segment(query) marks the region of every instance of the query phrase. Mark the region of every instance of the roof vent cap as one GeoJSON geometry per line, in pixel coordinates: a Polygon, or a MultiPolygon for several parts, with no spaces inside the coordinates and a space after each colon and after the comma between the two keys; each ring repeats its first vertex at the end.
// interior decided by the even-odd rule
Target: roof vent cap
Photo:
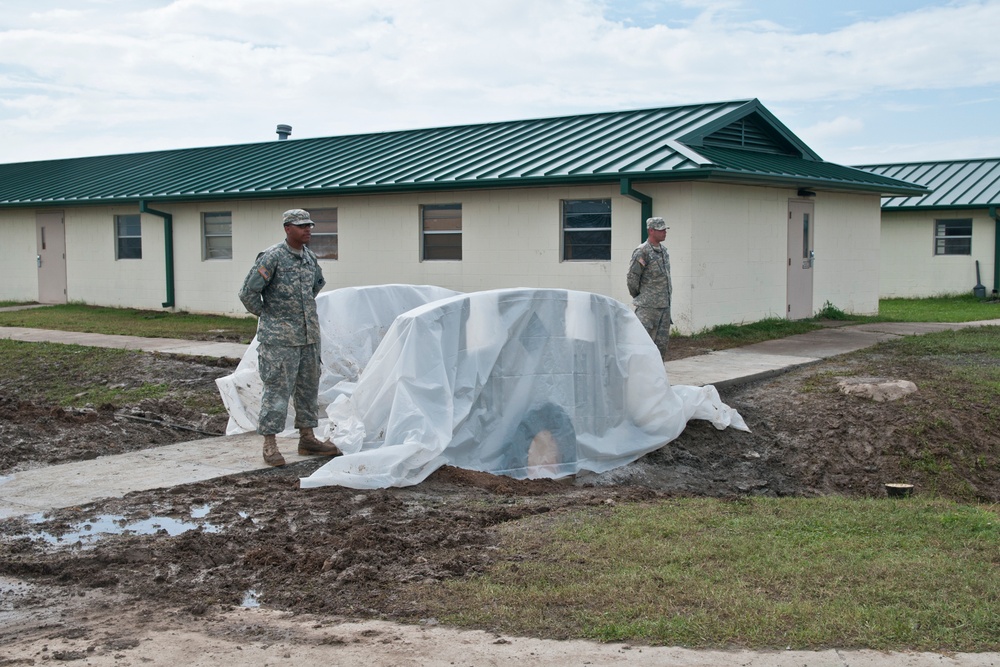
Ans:
{"type": "Polygon", "coordinates": [[[285,124],[278,124],[276,128],[276,133],[278,134],[279,140],[287,140],[292,132],[292,126],[285,124]]]}

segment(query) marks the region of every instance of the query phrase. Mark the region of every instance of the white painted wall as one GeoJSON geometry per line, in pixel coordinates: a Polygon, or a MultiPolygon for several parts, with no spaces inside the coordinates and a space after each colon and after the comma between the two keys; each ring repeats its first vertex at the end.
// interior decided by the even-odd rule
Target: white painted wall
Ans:
{"type": "Polygon", "coordinates": [[[880,197],[876,195],[856,195],[839,193],[819,192],[815,198],[815,238],[814,291],[813,308],[816,313],[828,302],[847,313],[874,315],[878,312],[878,286],[880,259],[880,197]]]}
{"type": "Polygon", "coordinates": [[[882,213],[881,230],[882,259],[880,275],[880,296],[885,297],[912,298],[961,293],[971,293],[976,283],[975,261],[979,259],[981,280],[988,296],[993,288],[994,262],[994,237],[996,224],[986,210],[954,211],[886,211],[882,213]],[[973,218],[972,256],[951,255],[938,256],[934,254],[935,219],[973,218]]]}
{"type": "Polygon", "coordinates": [[[37,250],[36,243],[35,210],[30,208],[0,209],[0,248],[3,252],[4,275],[0,283],[0,301],[34,301],[38,299],[38,271],[36,261],[37,250]]]}
{"type": "MultiPolygon", "coordinates": [[[[605,185],[341,197],[223,201],[215,203],[150,203],[152,208],[173,214],[176,310],[245,314],[237,293],[258,252],[284,238],[280,214],[290,208],[338,208],[340,259],[321,262],[330,289],[355,285],[397,283],[430,284],[466,291],[511,287],[556,287],[595,292],[630,303],[624,279],[632,251],[641,241],[640,203],[619,194],[617,183],[605,185]],[[612,257],[610,261],[561,262],[560,200],[606,198],[612,199],[612,257]],[[463,259],[459,261],[420,261],[420,204],[461,203],[463,208],[463,259]],[[233,260],[202,260],[201,213],[231,210],[233,218],[233,260]]],[[[783,317],[786,302],[785,265],[788,202],[795,190],[725,184],[681,182],[636,184],[638,190],[654,198],[653,215],[662,215],[671,227],[666,240],[675,284],[673,316],[678,332],[689,333],[723,323],[756,321],[769,316],[783,317]]],[[[137,213],[137,207],[98,206],[66,208],[68,300],[99,305],[159,309],[166,298],[163,220],[154,214],[142,215],[143,259],[115,260],[114,214],[137,213]]],[[[878,198],[874,196],[820,193],[816,198],[817,258],[815,310],[827,299],[844,309],[877,309],[878,198]]],[[[22,276],[0,288],[0,298],[37,298],[34,259],[34,212],[1,211],[0,240],[19,243],[16,262],[22,276]]]]}
{"type": "Polygon", "coordinates": [[[162,225],[158,218],[142,217],[142,259],[117,259],[114,215],[138,214],[138,206],[96,206],[65,209],[67,260],[67,297],[69,301],[108,306],[159,309],[165,298],[164,245],[162,225]]]}
{"type": "Polygon", "coordinates": [[[692,276],[692,325],[695,330],[727,323],[749,323],[769,317],[784,317],[786,308],[786,249],[788,198],[795,192],[784,189],[700,183],[694,186],[694,206],[692,254],[698,260],[692,276]]]}

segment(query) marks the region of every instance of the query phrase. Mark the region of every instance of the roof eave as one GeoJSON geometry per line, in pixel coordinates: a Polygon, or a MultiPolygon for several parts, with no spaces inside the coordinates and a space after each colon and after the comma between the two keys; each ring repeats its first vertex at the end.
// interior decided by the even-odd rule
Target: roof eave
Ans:
{"type": "Polygon", "coordinates": [[[622,177],[637,182],[713,181],[795,188],[812,187],[819,189],[876,193],[882,196],[922,196],[930,192],[925,188],[888,187],[883,185],[840,181],[809,176],[781,175],[739,172],[710,167],[698,168],[656,172],[616,173],[508,179],[482,179],[471,181],[362,185],[201,193],[151,194],[123,197],[0,202],[2,208],[108,205],[137,205],[140,199],[151,203],[263,199],[327,196],[346,196],[418,192],[549,187],[618,183],[622,177]]]}
{"type": "Polygon", "coordinates": [[[916,211],[934,211],[957,210],[987,210],[991,207],[1000,206],[1000,202],[996,203],[951,204],[902,205],[898,206],[890,205],[882,205],[882,211],[899,211],[903,212],[916,211]]]}
{"type": "MultiPolygon", "coordinates": [[[[842,181],[812,176],[801,176],[778,174],[752,173],[709,168],[700,170],[703,178],[718,182],[737,182],[745,184],[755,184],[785,187],[812,187],[817,189],[872,193],[885,197],[892,196],[920,196],[928,194],[931,190],[921,187],[889,186],[882,184],[842,181]]],[[[637,181],[642,179],[635,177],[637,181]]]]}

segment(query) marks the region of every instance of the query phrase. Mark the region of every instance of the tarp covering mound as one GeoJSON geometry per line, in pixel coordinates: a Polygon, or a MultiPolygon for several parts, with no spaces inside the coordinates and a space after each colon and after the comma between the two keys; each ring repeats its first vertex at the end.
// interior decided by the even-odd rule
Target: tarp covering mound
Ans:
{"type": "MultiPolygon", "coordinates": [[[[319,384],[319,405],[321,414],[343,391],[349,391],[397,316],[418,306],[458,294],[453,290],[432,286],[391,284],[385,285],[344,288],[320,293],[316,298],[321,334],[321,372],[319,384]]],[[[263,386],[258,369],[258,342],[255,336],[233,374],[216,380],[224,404],[230,416],[226,433],[232,435],[256,430],[263,392],[263,386]]],[[[290,404],[284,435],[294,434],[294,409],[290,404]]],[[[324,419],[316,431],[321,437],[328,437],[328,424],[324,419]]]]}
{"type": "MultiPolygon", "coordinates": [[[[363,489],[417,484],[443,464],[516,477],[559,477],[587,470],[599,473],[627,464],[677,438],[691,418],[709,420],[718,428],[747,429],[741,416],[722,402],[714,387],[671,387],[657,349],[630,309],[616,300],[590,293],[552,289],[508,289],[457,295],[423,304],[396,317],[356,382],[340,388],[327,410],[336,444],[345,452],[300,482],[303,488],[332,485],[363,489]]],[[[332,318],[349,320],[355,313],[345,312],[332,318]]]]}

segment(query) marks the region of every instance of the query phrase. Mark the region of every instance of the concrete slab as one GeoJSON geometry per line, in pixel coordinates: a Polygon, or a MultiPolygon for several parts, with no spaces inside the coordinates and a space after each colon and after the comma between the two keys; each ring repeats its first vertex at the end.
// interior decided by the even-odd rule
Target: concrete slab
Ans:
{"type": "Polygon", "coordinates": [[[750,345],[734,349],[744,353],[763,354],[796,357],[810,357],[822,359],[870,347],[881,341],[897,337],[898,335],[884,332],[860,330],[854,327],[829,328],[750,345]]]}
{"type": "Polygon", "coordinates": [[[957,330],[971,327],[988,326],[1000,326],[1000,319],[958,323],[878,323],[854,325],[849,328],[861,331],[886,333],[898,335],[918,335],[949,330],[957,330]]]}
{"type": "MultiPolygon", "coordinates": [[[[0,478],[0,519],[31,514],[55,508],[85,504],[102,498],[121,497],[133,491],[163,488],[266,468],[261,455],[262,439],[256,432],[233,436],[226,436],[164,446],[118,455],[24,471],[0,478]]],[[[278,438],[278,445],[288,464],[306,459],[296,453],[296,439],[278,438]]]]}
{"type": "Polygon", "coordinates": [[[718,351],[703,355],[667,362],[665,365],[670,385],[687,385],[696,386],[715,385],[718,389],[734,383],[762,379],[793,368],[819,361],[819,357],[747,352],[740,349],[718,351]]]}
{"type": "Polygon", "coordinates": [[[0,307],[0,312],[6,312],[23,310],[41,308],[49,307],[51,304],[24,304],[12,306],[0,307]]]}
{"type": "Polygon", "coordinates": [[[81,332],[67,332],[15,327],[0,327],[0,338],[31,342],[49,342],[108,348],[133,350],[195,356],[241,359],[249,345],[235,343],[161,338],[146,338],[135,336],[111,335],[81,332]]]}

